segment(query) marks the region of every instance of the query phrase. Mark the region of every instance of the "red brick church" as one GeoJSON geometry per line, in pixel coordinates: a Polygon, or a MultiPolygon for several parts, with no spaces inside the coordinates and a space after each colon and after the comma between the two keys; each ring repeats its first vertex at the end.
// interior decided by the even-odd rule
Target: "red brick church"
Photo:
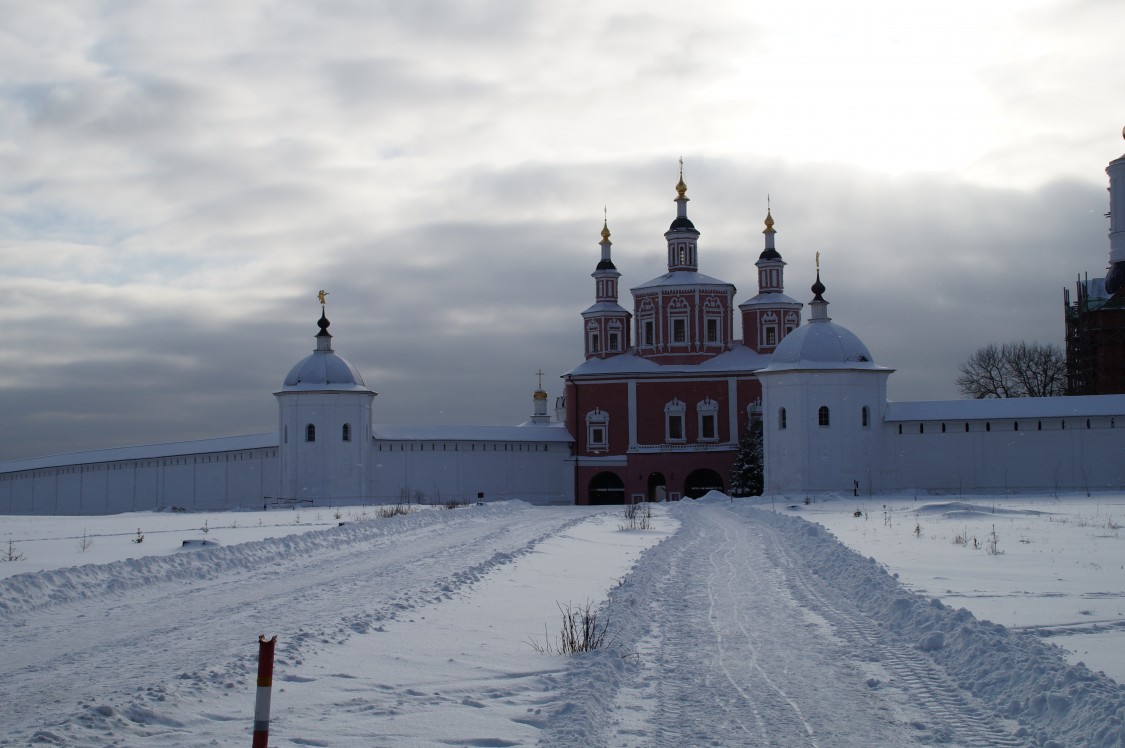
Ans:
{"type": "Polygon", "coordinates": [[[767,210],[764,248],[758,260],[758,294],[738,304],[742,339],[734,325],[736,286],[699,272],[698,240],[700,233],[688,216],[686,189],[682,171],[676,189],[676,215],[666,233],[668,272],[631,289],[632,312],[618,304],[620,274],[612,260],[609,227],[603,224],[600,259],[594,272],[596,302],[582,313],[586,360],[565,375],[565,422],[574,439],[576,503],[598,504],[697,497],[712,489],[727,490],[739,439],[761,412],[761,386],[754,373],[766,366],[779,341],[800,325],[802,304],[784,294],[784,261],[775,247],[774,221],[767,210]]]}

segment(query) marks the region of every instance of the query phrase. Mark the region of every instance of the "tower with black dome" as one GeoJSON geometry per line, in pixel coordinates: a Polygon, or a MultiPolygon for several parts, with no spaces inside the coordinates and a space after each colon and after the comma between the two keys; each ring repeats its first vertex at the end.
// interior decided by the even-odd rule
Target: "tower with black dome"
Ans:
{"type": "Polygon", "coordinates": [[[766,494],[789,494],[844,490],[853,486],[866,492],[874,485],[884,485],[884,476],[871,474],[888,463],[879,459],[883,448],[887,380],[893,369],[876,365],[867,347],[852,331],[831,321],[818,266],[808,323],[790,332],[775,348],[767,366],[756,373],[762,384],[765,483],[766,494]]]}
{"type": "Polygon", "coordinates": [[[364,501],[370,492],[369,469],[373,399],[377,394],[366,386],[360,373],[353,365],[334,351],[321,292],[322,312],[314,351],[296,364],[286,376],[281,390],[275,393],[279,409],[280,498],[288,500],[313,500],[318,504],[364,501]]]}
{"type": "Polygon", "coordinates": [[[681,160],[680,177],[676,187],[677,215],[664,235],[667,246],[667,273],[631,289],[634,300],[636,354],[662,365],[698,364],[728,350],[734,336],[732,307],[736,287],[732,284],[698,272],[698,241],[700,233],[687,214],[687,187],[683,178],[683,165],[681,160]]]}
{"type": "Polygon", "coordinates": [[[786,264],[775,246],[775,222],[768,207],[764,231],[764,248],[755,264],[758,270],[758,294],[739,305],[742,321],[743,344],[757,352],[772,353],[781,340],[800,325],[802,304],[784,293],[784,268],[786,264]]]}
{"type": "Polygon", "coordinates": [[[585,358],[589,359],[594,357],[603,358],[619,355],[630,347],[630,326],[631,314],[618,303],[618,280],[621,274],[612,261],[610,233],[606,219],[601,232],[601,257],[592,276],[595,280],[595,303],[582,312],[585,335],[585,358]]]}

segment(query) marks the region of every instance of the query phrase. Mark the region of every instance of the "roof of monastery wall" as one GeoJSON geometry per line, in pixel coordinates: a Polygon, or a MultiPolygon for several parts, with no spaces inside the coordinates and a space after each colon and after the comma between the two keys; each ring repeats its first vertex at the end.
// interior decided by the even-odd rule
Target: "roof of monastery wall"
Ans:
{"type": "Polygon", "coordinates": [[[965,400],[904,402],[888,402],[883,421],[959,421],[1112,416],[1125,416],[1125,395],[1082,396],[1031,398],[997,398],[965,400]]]}
{"type": "Polygon", "coordinates": [[[373,425],[373,436],[378,441],[426,441],[495,442],[571,442],[573,439],[562,423],[552,422],[541,424],[530,424],[519,426],[464,426],[377,424],[373,425]]]}
{"type": "Polygon", "coordinates": [[[229,452],[276,447],[280,444],[277,431],[256,434],[157,444],[103,449],[22,459],[0,463],[0,473],[5,473],[90,464],[229,452]]]}

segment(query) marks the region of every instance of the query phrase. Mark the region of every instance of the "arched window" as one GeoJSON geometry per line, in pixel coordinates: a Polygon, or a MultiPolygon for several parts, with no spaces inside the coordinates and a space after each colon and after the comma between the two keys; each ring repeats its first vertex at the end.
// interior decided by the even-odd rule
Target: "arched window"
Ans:
{"type": "Polygon", "coordinates": [[[868,428],[870,425],[869,410],[867,406],[863,406],[861,410],[861,426],[864,428],[868,428]]]}
{"type": "Polygon", "coordinates": [[[351,431],[350,424],[345,423],[342,427],[342,441],[347,442],[351,442],[351,431]]]}
{"type": "Polygon", "coordinates": [[[779,430],[783,430],[787,428],[787,413],[785,408],[780,408],[778,414],[778,426],[779,430]]]}
{"type": "Polygon", "coordinates": [[[829,408],[826,406],[821,406],[818,410],[818,425],[825,427],[829,426],[830,424],[829,408]]]}
{"type": "Polygon", "coordinates": [[[306,427],[306,442],[315,442],[316,438],[316,432],[315,425],[310,423],[306,427]]]}

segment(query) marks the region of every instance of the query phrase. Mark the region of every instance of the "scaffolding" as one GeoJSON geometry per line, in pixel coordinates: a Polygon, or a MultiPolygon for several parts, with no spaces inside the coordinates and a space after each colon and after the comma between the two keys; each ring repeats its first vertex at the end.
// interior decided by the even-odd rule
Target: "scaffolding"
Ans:
{"type": "Polygon", "coordinates": [[[1090,279],[1079,277],[1074,297],[1064,288],[1064,300],[1066,331],[1067,393],[1073,395],[1116,394],[1125,393],[1125,295],[1119,293],[1111,298],[1105,291],[1104,278],[1090,279]]]}

